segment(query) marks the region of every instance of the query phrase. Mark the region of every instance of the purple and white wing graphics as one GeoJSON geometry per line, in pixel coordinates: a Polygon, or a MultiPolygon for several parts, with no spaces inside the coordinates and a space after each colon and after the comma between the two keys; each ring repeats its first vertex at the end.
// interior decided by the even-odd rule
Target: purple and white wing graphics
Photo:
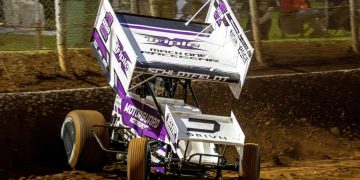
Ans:
{"type": "Polygon", "coordinates": [[[207,33],[201,33],[190,28],[187,29],[178,25],[178,24],[183,25],[183,22],[157,19],[152,19],[145,17],[140,17],[143,19],[154,22],[154,24],[131,24],[131,20],[138,21],[133,23],[143,23],[143,21],[124,15],[123,18],[127,20],[121,25],[132,33],[133,38],[136,42],[140,53],[138,67],[146,69],[148,73],[155,74],[162,76],[171,76],[181,78],[204,80],[227,82],[239,82],[239,76],[233,64],[221,62],[221,59],[215,58],[209,53],[214,49],[218,48],[218,46],[207,42],[211,34],[207,33]],[[163,23],[169,25],[168,27],[159,26],[163,23]]]}
{"type": "Polygon", "coordinates": [[[102,0],[94,26],[92,42],[92,46],[96,54],[100,64],[102,68],[106,75],[110,85],[118,94],[121,98],[125,98],[130,85],[131,78],[136,65],[137,57],[130,42],[125,33],[123,28],[120,24],[108,0],[102,0]]]}
{"type": "Polygon", "coordinates": [[[206,23],[210,23],[214,30],[211,37],[210,36],[210,41],[216,43],[220,43],[221,48],[213,49],[212,54],[216,57],[223,56],[223,54],[228,55],[225,59],[233,66],[237,69],[236,70],[240,76],[240,81],[238,85],[234,84],[230,84],[230,88],[233,92],[236,98],[238,98],[240,94],[241,89],[244,84],[245,79],[252,57],[254,50],[247,38],[243,30],[238,22],[227,1],[228,0],[212,0],[210,5],[206,19],[206,23]]]}

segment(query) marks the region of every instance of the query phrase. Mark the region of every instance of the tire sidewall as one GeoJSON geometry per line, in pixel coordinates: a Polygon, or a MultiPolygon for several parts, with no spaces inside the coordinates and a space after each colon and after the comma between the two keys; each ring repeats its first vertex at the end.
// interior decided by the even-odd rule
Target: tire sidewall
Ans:
{"type": "Polygon", "coordinates": [[[72,167],[70,168],[75,168],[76,164],[77,164],[80,152],[80,137],[81,139],[80,124],[79,119],[75,113],[71,112],[66,116],[66,117],[62,126],[61,132],[61,136],[64,141],[64,137],[65,127],[66,123],[72,123],[75,133],[75,140],[73,143],[72,149],[70,157],[68,155],[68,164],[72,167]]]}

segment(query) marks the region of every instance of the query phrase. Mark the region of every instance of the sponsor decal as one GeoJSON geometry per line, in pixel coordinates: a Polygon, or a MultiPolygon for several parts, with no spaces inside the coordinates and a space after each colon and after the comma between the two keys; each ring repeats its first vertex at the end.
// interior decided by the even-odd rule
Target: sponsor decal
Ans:
{"type": "Polygon", "coordinates": [[[187,123],[186,121],[186,125],[187,131],[186,133],[189,138],[199,138],[204,139],[228,141],[228,140],[233,139],[226,136],[220,135],[215,134],[220,131],[221,125],[215,120],[204,119],[194,118],[189,118],[187,123]]]}
{"type": "Polygon", "coordinates": [[[178,137],[179,130],[173,116],[172,115],[170,111],[168,106],[166,104],[165,111],[165,118],[164,122],[167,133],[171,143],[170,144],[171,147],[174,153],[175,152],[176,154],[176,149],[177,145],[178,137]]]}
{"type": "Polygon", "coordinates": [[[191,139],[191,137],[198,138],[202,138],[216,140],[227,140],[230,139],[224,136],[213,135],[209,134],[197,133],[188,132],[186,133],[191,139]]]}
{"type": "Polygon", "coordinates": [[[165,126],[169,134],[170,139],[173,144],[176,144],[177,140],[178,133],[178,129],[174,119],[170,113],[167,113],[165,116],[165,126]]]}
{"type": "Polygon", "coordinates": [[[161,117],[157,110],[154,109],[149,106],[138,101],[128,96],[122,101],[121,106],[122,113],[121,111],[122,120],[124,125],[130,127],[136,131],[138,135],[143,135],[151,138],[160,140],[164,142],[167,135],[166,130],[164,126],[164,122],[161,119],[161,117]]]}
{"type": "Polygon", "coordinates": [[[232,17],[230,13],[226,15],[227,19],[229,20],[231,25],[232,25],[233,29],[234,30],[236,34],[240,34],[241,31],[239,29],[232,17]]]}
{"type": "Polygon", "coordinates": [[[249,61],[248,55],[246,51],[244,50],[243,46],[239,46],[238,50],[238,54],[241,58],[244,64],[248,63],[246,62],[249,61]]]}
{"type": "Polygon", "coordinates": [[[152,35],[140,34],[143,35],[147,42],[149,42],[145,44],[149,44],[167,47],[173,47],[173,46],[177,47],[181,49],[187,49],[202,50],[198,48],[200,48],[200,44],[196,42],[201,42],[199,41],[190,40],[186,39],[176,38],[172,39],[167,37],[161,36],[156,36],[152,35]]]}
{"type": "Polygon", "coordinates": [[[122,84],[117,73],[114,70],[114,80],[115,78],[114,85],[114,89],[120,97],[122,99],[124,99],[126,97],[126,93],[122,84]]]}
{"type": "Polygon", "coordinates": [[[145,124],[137,119],[133,117],[131,117],[130,120],[131,123],[142,129],[147,129],[150,127],[146,124],[145,124]]]}
{"type": "Polygon", "coordinates": [[[229,24],[225,18],[223,17],[221,16],[223,16],[228,12],[227,8],[225,4],[222,0],[218,0],[220,1],[218,2],[215,0],[214,2],[214,6],[216,10],[215,10],[214,14],[214,18],[218,26],[220,27],[223,22],[225,26],[229,26],[229,24]]]}
{"type": "Polygon", "coordinates": [[[171,50],[167,50],[152,48],[150,48],[149,51],[141,51],[141,53],[145,54],[162,56],[165,57],[169,57],[185,59],[202,61],[211,62],[218,62],[220,61],[215,59],[205,58],[206,54],[195,53],[189,52],[182,52],[171,50]]]}
{"type": "Polygon", "coordinates": [[[231,77],[225,76],[219,76],[215,75],[215,76],[207,74],[196,73],[190,72],[180,71],[176,71],[163,69],[153,68],[149,68],[148,71],[152,73],[164,75],[171,76],[179,77],[183,78],[196,79],[203,79],[208,80],[221,81],[225,82],[231,77]]]}
{"type": "Polygon", "coordinates": [[[187,131],[199,132],[210,133],[215,133],[219,131],[220,131],[220,125],[217,121],[213,120],[209,120],[193,118],[189,118],[189,122],[197,123],[198,124],[202,124],[201,126],[193,127],[187,127],[187,131]],[[209,125],[211,126],[212,124],[212,128],[210,129],[204,128],[204,126],[209,126],[209,125]]]}
{"type": "Polygon", "coordinates": [[[93,34],[94,41],[93,42],[95,48],[103,66],[107,72],[106,73],[110,72],[109,71],[110,55],[105,45],[105,44],[101,38],[97,29],[94,29],[93,34]]]}
{"type": "Polygon", "coordinates": [[[115,47],[113,52],[116,58],[117,62],[119,62],[121,64],[121,68],[125,76],[127,77],[127,72],[129,68],[129,64],[131,63],[130,59],[126,51],[124,51],[124,47],[122,43],[121,42],[117,36],[117,39],[115,47]]]}
{"type": "Polygon", "coordinates": [[[109,34],[111,33],[111,26],[113,22],[114,18],[112,16],[110,12],[106,12],[104,19],[103,19],[101,24],[100,27],[100,31],[103,38],[105,42],[107,42],[109,34]]]}
{"type": "Polygon", "coordinates": [[[131,117],[131,119],[136,119],[136,121],[143,123],[150,126],[155,129],[158,128],[158,127],[160,123],[160,119],[159,119],[148,113],[136,107],[132,104],[126,103],[123,113],[128,113],[131,117]]]}

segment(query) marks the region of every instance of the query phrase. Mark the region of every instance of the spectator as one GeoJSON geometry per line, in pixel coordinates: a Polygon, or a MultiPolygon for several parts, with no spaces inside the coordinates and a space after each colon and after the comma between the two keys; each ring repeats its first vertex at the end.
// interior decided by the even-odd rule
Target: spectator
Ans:
{"type": "Polygon", "coordinates": [[[341,29],[343,29],[347,31],[351,31],[350,20],[350,13],[348,1],[344,0],[330,0],[329,2],[331,7],[329,11],[328,21],[328,25],[327,28],[330,29],[336,30],[341,29]]]}
{"type": "MultiPolygon", "coordinates": [[[[271,18],[270,13],[274,8],[275,7],[270,7],[270,2],[267,0],[260,0],[259,4],[258,5],[258,20],[260,32],[260,36],[262,40],[267,40],[271,26],[272,22],[271,18]]],[[[252,29],[252,25],[251,18],[249,15],[248,21],[246,26],[246,30],[248,31],[247,35],[250,41],[251,40],[253,39],[252,33],[248,30],[251,30],[252,29]]]]}
{"type": "Polygon", "coordinates": [[[281,14],[288,16],[302,24],[307,23],[310,25],[313,30],[313,31],[310,35],[310,37],[322,37],[327,35],[326,31],[326,27],[321,23],[321,19],[325,18],[324,17],[324,14],[321,10],[317,9],[312,9],[310,3],[306,0],[280,0],[280,10],[281,14]]]}

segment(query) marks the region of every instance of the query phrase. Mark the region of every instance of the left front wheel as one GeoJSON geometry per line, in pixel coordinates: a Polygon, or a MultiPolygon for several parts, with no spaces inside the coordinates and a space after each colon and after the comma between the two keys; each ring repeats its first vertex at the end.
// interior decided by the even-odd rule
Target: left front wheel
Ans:
{"type": "MultiPolygon", "coordinates": [[[[106,154],[100,147],[98,143],[92,133],[91,128],[94,125],[105,125],[106,122],[102,114],[96,111],[86,110],[74,110],[69,113],[66,117],[63,123],[61,130],[61,138],[64,144],[66,155],[67,155],[68,163],[72,168],[81,169],[96,169],[102,166],[104,161],[106,158],[106,154]]],[[[96,127],[95,132],[104,145],[108,144],[109,139],[108,132],[107,128],[96,127]]]]}
{"type": "Polygon", "coordinates": [[[149,143],[147,138],[135,138],[130,141],[128,148],[127,163],[127,179],[130,180],[146,180],[150,178],[150,169],[148,164],[150,163],[150,154],[149,143]]]}

